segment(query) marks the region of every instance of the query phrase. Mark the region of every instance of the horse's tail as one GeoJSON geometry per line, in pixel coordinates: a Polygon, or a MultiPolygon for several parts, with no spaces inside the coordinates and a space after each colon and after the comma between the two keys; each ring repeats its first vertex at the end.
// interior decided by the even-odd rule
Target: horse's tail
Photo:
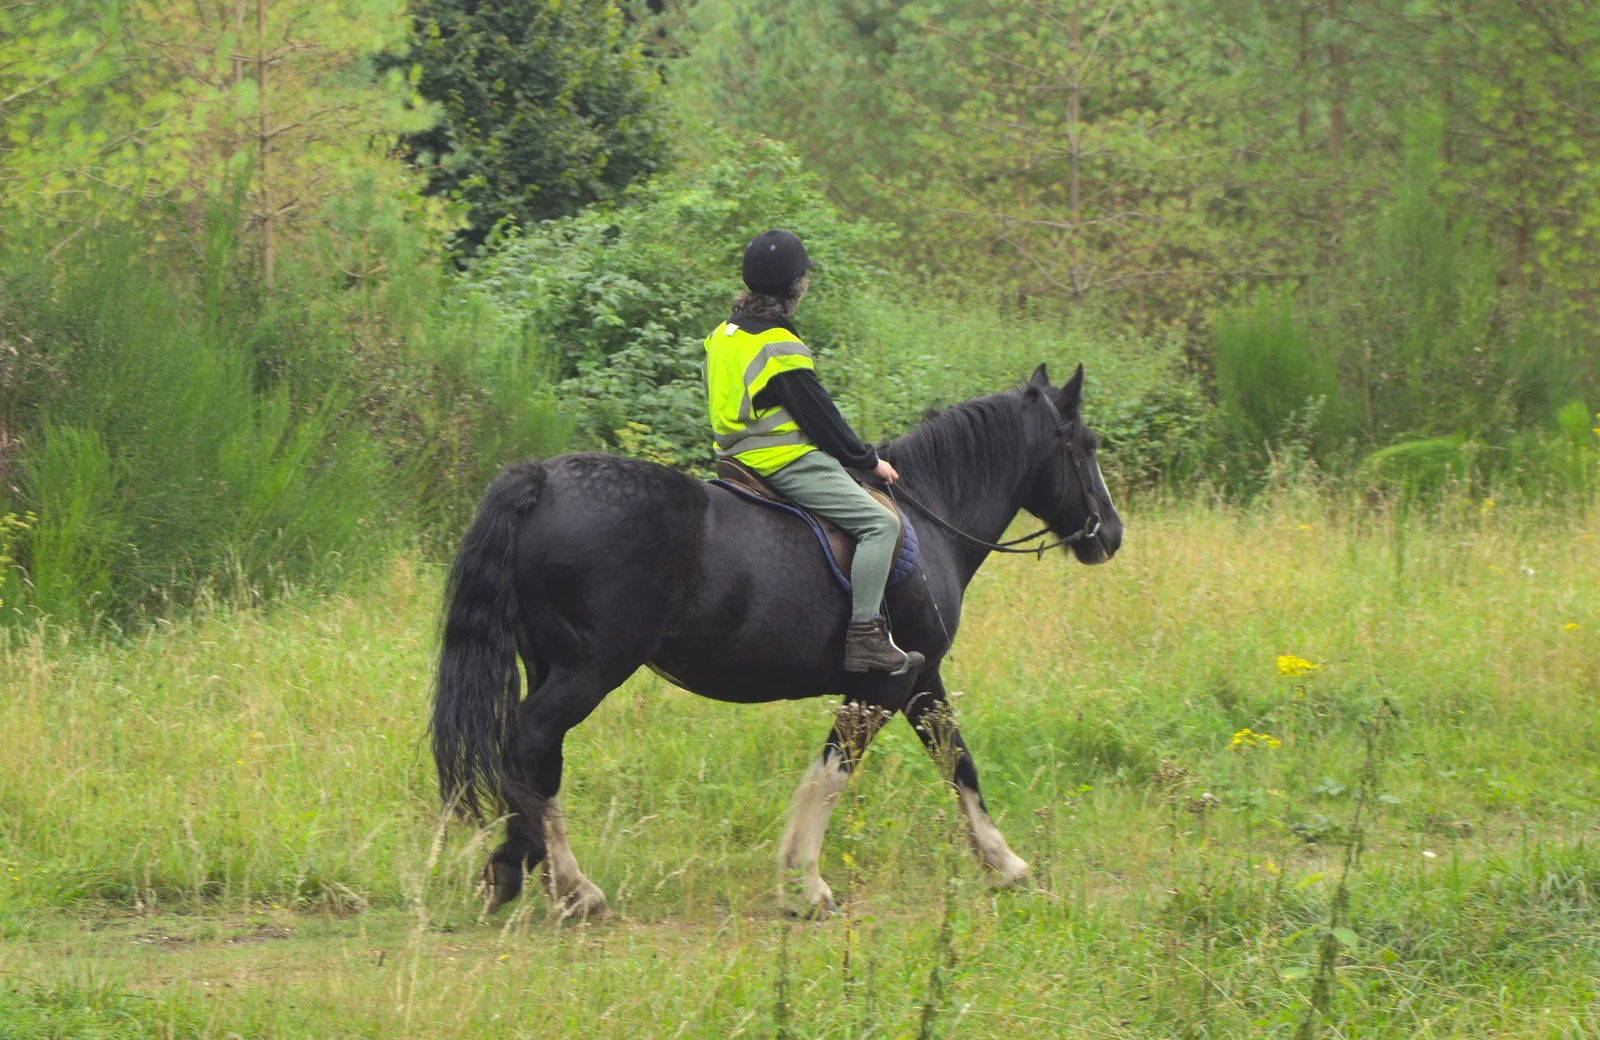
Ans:
{"type": "Polygon", "coordinates": [[[443,801],[461,814],[481,820],[485,808],[497,810],[504,804],[503,752],[510,715],[520,697],[517,663],[519,606],[515,586],[515,546],[521,524],[536,505],[548,477],[543,464],[534,460],[507,467],[486,492],[453,564],[446,591],[441,649],[433,696],[432,745],[443,801]]]}

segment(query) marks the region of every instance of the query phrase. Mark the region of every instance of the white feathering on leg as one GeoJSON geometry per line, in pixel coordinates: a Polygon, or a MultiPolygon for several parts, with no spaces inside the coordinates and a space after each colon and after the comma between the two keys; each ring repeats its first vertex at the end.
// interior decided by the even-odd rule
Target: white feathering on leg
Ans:
{"type": "Polygon", "coordinates": [[[821,877],[819,869],[821,846],[831,814],[849,779],[842,756],[830,749],[812,763],[796,791],[789,823],[779,849],[780,899],[785,899],[790,878],[799,873],[803,910],[831,912],[835,907],[831,891],[821,877]]]}
{"type": "Polygon", "coordinates": [[[604,893],[581,873],[570,845],[558,796],[548,800],[545,813],[546,858],[539,865],[541,880],[547,894],[556,903],[564,917],[583,918],[604,918],[609,912],[604,893]]]}
{"type": "Polygon", "coordinates": [[[994,871],[999,881],[1004,884],[1016,883],[1026,877],[1030,869],[1027,863],[1010,850],[1007,842],[984,808],[977,792],[958,783],[960,805],[967,822],[970,844],[984,865],[994,871]]]}

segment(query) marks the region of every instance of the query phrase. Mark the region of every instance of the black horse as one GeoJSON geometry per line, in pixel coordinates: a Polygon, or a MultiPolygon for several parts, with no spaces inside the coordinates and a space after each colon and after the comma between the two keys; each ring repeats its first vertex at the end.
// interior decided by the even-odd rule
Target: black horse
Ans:
{"type": "Polygon", "coordinates": [[[597,453],[572,454],[511,466],[489,487],[451,571],[433,709],[433,749],[445,802],[473,818],[503,807],[508,813],[507,840],[489,856],[488,879],[493,907],[518,896],[525,866],[539,866],[547,892],[569,916],[604,915],[606,897],[577,869],[559,802],[563,737],[641,666],[650,666],[688,690],[718,700],[749,703],[842,694],[846,702],[822,752],[802,783],[780,853],[781,870],[799,881],[800,911],[829,911],[832,895],[817,870],[828,817],[868,739],[891,714],[902,710],[930,751],[945,751],[975,853],[1005,883],[1025,878],[1029,866],[1012,852],[984,809],[974,764],[951,719],[939,668],[958,626],[965,587],[1020,509],[1038,516],[1085,564],[1106,561],[1118,550],[1123,530],[1095,461],[1096,435],[1080,420],[1082,365],[1065,387],[1052,388],[1042,364],[1024,388],[954,405],[879,451],[901,474],[900,490],[919,533],[923,573],[889,591],[887,603],[898,643],[926,655],[924,668],[901,677],[847,675],[841,668],[849,599],[827,569],[815,538],[798,520],[657,464],[597,453]],[[529,695],[519,697],[518,655],[528,674],[529,695]]]}

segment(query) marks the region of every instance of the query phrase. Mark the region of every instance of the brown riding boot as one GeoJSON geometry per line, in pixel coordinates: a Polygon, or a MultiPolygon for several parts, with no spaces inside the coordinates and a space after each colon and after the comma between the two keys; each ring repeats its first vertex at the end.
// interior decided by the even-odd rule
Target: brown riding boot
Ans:
{"type": "Polygon", "coordinates": [[[850,621],[845,644],[844,671],[854,673],[885,672],[891,675],[900,675],[924,663],[924,655],[914,651],[904,651],[894,644],[883,616],[876,616],[868,621],[850,621]]]}

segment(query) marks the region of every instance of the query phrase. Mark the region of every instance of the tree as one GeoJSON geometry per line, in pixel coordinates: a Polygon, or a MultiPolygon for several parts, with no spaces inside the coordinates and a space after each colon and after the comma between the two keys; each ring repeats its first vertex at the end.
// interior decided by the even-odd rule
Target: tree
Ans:
{"type": "Polygon", "coordinates": [[[1600,24],[1592,5],[1546,0],[837,0],[698,0],[668,22],[694,47],[671,73],[687,104],[724,125],[787,139],[846,210],[892,221],[904,230],[895,247],[908,267],[1016,288],[1020,295],[1109,300],[1135,318],[1196,320],[1240,283],[1302,279],[1345,255],[1399,184],[1407,128],[1442,115],[1444,168],[1433,190],[1449,197],[1453,217],[1482,217],[1511,281],[1559,296],[1577,328],[1592,327],[1600,292],[1600,24]]]}
{"type": "Polygon", "coordinates": [[[386,59],[387,65],[407,67],[419,97],[438,104],[443,115],[432,128],[406,136],[402,149],[428,176],[428,192],[460,200],[470,208],[464,242],[477,247],[503,217],[523,227],[577,212],[582,206],[614,197],[620,189],[659,168],[667,156],[668,118],[659,77],[647,62],[618,7],[599,0],[506,0],[492,4],[475,0],[415,0],[409,51],[386,59]]]}
{"type": "Polygon", "coordinates": [[[136,212],[172,215],[198,228],[209,202],[231,199],[233,187],[244,188],[243,215],[254,232],[262,271],[270,277],[277,239],[332,197],[364,181],[394,192],[403,189],[408,174],[390,155],[400,133],[425,126],[429,113],[404,104],[411,95],[400,73],[374,77],[372,54],[405,38],[403,0],[350,0],[334,6],[319,0],[237,0],[225,5],[209,0],[26,0],[0,7],[0,201],[14,224],[29,219],[83,224],[104,218],[108,198],[128,199],[136,212]]]}
{"type": "Polygon", "coordinates": [[[793,141],[846,207],[900,224],[906,261],[920,270],[1014,287],[1019,297],[1054,296],[1075,303],[1111,295],[1142,309],[1146,296],[1202,297],[1223,279],[1250,266],[1234,240],[1210,226],[1210,208],[1227,183],[1218,179],[1214,119],[1194,98],[1214,76],[1214,46],[1162,0],[830,0],[814,5],[785,4],[782,0],[706,0],[697,17],[701,44],[686,78],[690,99],[752,129],[763,129],[793,141]]]}

